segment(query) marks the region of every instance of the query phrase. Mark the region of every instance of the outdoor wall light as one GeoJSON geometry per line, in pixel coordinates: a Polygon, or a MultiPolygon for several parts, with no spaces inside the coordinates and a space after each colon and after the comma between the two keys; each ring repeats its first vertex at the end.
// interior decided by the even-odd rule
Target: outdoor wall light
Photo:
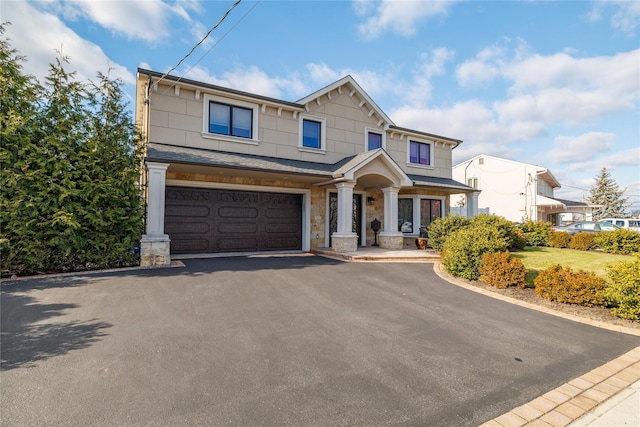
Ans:
{"type": "Polygon", "coordinates": [[[373,197],[369,196],[368,198],[367,196],[367,202],[369,205],[373,205],[375,200],[373,197]]]}

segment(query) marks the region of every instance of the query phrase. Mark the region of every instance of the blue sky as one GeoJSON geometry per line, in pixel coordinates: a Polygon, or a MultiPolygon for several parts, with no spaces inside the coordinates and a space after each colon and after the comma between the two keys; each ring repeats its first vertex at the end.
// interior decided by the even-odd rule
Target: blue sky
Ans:
{"type": "MultiPolygon", "coordinates": [[[[482,153],[547,167],[563,185],[556,197],[578,200],[590,189],[602,166],[607,167],[636,210],[640,207],[640,1],[301,1],[241,1],[215,31],[172,74],[290,101],[301,98],[350,73],[396,124],[465,141],[453,152],[455,164],[482,153]]],[[[13,46],[28,58],[23,69],[42,80],[58,49],[71,58],[70,66],[83,79],[95,78],[96,72],[111,69],[111,75],[123,78],[127,94],[133,102],[135,72],[139,66],[163,73],[172,69],[236,1],[175,0],[6,2],[0,4],[0,20],[13,23],[6,30],[13,46]]]]}

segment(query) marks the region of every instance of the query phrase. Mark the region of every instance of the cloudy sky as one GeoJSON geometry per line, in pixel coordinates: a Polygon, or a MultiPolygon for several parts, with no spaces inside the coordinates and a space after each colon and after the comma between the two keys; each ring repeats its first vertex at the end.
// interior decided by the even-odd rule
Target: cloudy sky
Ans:
{"type": "Polygon", "coordinates": [[[132,102],[137,67],[168,72],[219,22],[218,26],[171,74],[291,101],[295,101],[350,73],[396,124],[465,141],[453,152],[455,164],[481,153],[548,167],[563,185],[556,197],[580,200],[588,191],[602,167],[606,167],[637,209],[640,205],[640,1],[363,1],[242,1],[233,8],[235,1],[161,0],[116,1],[1,1],[0,10],[1,22],[11,22],[6,33],[12,44],[28,59],[23,68],[42,81],[59,50],[71,60],[70,66],[82,79],[94,79],[97,71],[111,70],[111,75],[120,77],[132,102]]]}

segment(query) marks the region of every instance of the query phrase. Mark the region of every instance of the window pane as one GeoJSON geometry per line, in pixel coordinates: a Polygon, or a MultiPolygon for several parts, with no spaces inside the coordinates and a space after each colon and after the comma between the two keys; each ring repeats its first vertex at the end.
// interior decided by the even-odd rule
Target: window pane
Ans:
{"type": "Polygon", "coordinates": [[[441,211],[442,213],[441,206],[441,200],[431,200],[431,222],[439,218],[441,218],[441,211]]]}
{"type": "Polygon", "coordinates": [[[413,199],[398,199],[398,231],[405,233],[414,233],[413,222],[413,199]]]}
{"type": "Polygon", "coordinates": [[[237,107],[233,107],[232,112],[233,114],[232,119],[232,135],[241,137],[250,138],[252,137],[252,110],[244,108],[237,107]]]}
{"type": "Polygon", "coordinates": [[[308,120],[303,120],[303,146],[306,147],[316,148],[320,148],[321,134],[320,136],[321,128],[321,123],[308,120]]]}
{"type": "Polygon", "coordinates": [[[411,141],[410,144],[410,162],[413,163],[418,163],[418,149],[419,145],[417,142],[411,141]]]}
{"type": "Polygon", "coordinates": [[[230,107],[228,106],[212,102],[210,103],[209,124],[209,132],[230,135],[230,107]]]}
{"type": "Polygon", "coordinates": [[[420,225],[422,227],[426,227],[430,224],[431,218],[431,199],[420,199],[420,220],[421,218],[420,225]]]}
{"type": "Polygon", "coordinates": [[[368,150],[372,150],[377,149],[382,147],[382,136],[381,134],[373,133],[368,133],[368,150]]]}
{"type": "Polygon", "coordinates": [[[419,163],[427,165],[430,164],[429,161],[429,146],[430,145],[421,143],[420,145],[419,143],[420,151],[420,156],[419,163]]]}

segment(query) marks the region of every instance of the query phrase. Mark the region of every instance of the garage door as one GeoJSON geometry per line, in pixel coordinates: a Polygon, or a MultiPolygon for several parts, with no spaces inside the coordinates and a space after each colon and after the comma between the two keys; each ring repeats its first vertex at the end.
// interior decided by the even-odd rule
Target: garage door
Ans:
{"type": "Polygon", "coordinates": [[[227,190],[167,187],[165,201],[165,231],[171,239],[171,254],[291,250],[302,250],[302,195],[227,190]]]}

